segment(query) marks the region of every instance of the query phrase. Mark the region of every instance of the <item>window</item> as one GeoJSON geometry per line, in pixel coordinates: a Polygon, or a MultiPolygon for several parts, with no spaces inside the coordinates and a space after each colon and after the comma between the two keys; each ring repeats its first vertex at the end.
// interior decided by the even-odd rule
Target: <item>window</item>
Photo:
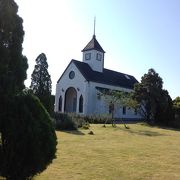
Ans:
{"type": "Polygon", "coordinates": [[[86,53],[85,56],[85,60],[90,60],[91,58],[91,53],[86,53]]]}
{"type": "Polygon", "coordinates": [[[81,95],[79,99],[79,113],[82,113],[83,111],[83,96],[81,95]]]}
{"type": "Polygon", "coordinates": [[[123,115],[127,114],[126,113],[126,106],[123,106],[123,115]]]}
{"type": "Polygon", "coordinates": [[[103,56],[99,53],[97,53],[96,56],[96,60],[97,60],[101,61],[102,57],[103,56]]]}
{"type": "Polygon", "coordinates": [[[61,112],[62,110],[62,97],[60,95],[59,99],[58,110],[59,111],[61,112]]]}
{"type": "Polygon", "coordinates": [[[131,78],[127,75],[125,73],[124,77],[125,75],[126,79],[130,80],[131,78]]]}
{"type": "Polygon", "coordinates": [[[70,79],[73,79],[75,76],[75,72],[74,71],[70,71],[69,76],[70,79]]]}
{"type": "Polygon", "coordinates": [[[135,107],[134,111],[134,115],[137,115],[137,109],[135,107]]]}

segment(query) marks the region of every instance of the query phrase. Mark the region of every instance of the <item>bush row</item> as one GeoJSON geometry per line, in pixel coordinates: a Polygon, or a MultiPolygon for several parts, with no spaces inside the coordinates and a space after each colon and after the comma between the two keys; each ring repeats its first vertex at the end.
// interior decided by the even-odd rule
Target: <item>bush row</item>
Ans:
{"type": "Polygon", "coordinates": [[[93,124],[105,124],[103,123],[110,124],[111,122],[111,118],[108,116],[83,116],[70,113],[66,114],[67,113],[54,113],[53,117],[55,121],[55,126],[57,130],[77,130],[77,129],[82,127],[83,128],[88,128],[90,123],[93,124]]]}

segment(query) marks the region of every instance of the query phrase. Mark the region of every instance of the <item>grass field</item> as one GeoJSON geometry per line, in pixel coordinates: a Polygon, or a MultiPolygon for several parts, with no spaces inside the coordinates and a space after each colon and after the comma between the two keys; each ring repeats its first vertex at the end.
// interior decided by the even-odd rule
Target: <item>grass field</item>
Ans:
{"type": "Polygon", "coordinates": [[[102,125],[91,125],[90,130],[85,130],[81,129],[77,132],[57,132],[58,140],[58,146],[57,157],[49,167],[41,174],[34,179],[37,180],[57,180],[61,179],[66,180],[116,180],[142,180],[146,179],[159,180],[180,180],[180,131],[169,130],[146,126],[138,124],[131,124],[127,130],[122,125],[118,125],[114,129],[111,125],[107,125],[105,129],[102,125]],[[91,129],[94,133],[94,135],[89,135],[88,133],[91,129]]]}

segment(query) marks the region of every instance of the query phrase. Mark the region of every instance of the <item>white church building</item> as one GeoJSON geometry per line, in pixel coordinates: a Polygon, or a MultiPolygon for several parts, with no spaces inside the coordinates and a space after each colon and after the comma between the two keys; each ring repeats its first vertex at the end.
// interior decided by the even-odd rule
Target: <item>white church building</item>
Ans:
{"type": "MultiPolygon", "coordinates": [[[[89,43],[85,47],[82,51],[82,61],[79,61],[72,59],[57,82],[56,88],[55,103],[55,112],[69,113],[73,113],[90,116],[92,115],[99,116],[104,115],[109,113],[109,106],[106,101],[98,96],[99,92],[104,89],[115,90],[129,92],[133,91],[134,84],[138,82],[133,76],[118,72],[114,71],[104,68],[105,52],[97,40],[94,34],[89,43]]],[[[139,119],[140,117],[134,109],[130,109],[114,104],[114,118],[135,119],[139,119]]]]}

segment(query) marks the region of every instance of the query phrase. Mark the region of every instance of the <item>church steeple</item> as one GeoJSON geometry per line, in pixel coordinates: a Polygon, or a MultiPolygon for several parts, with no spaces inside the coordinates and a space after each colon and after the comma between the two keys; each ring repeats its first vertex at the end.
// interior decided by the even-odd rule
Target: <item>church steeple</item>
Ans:
{"type": "Polygon", "coordinates": [[[83,62],[87,63],[92,69],[92,70],[100,72],[103,72],[104,66],[104,54],[105,52],[97,40],[96,37],[95,32],[96,20],[94,17],[94,30],[92,39],[90,41],[85,47],[82,51],[83,53],[83,62]]]}
{"type": "Polygon", "coordinates": [[[105,52],[99,43],[96,39],[95,31],[96,29],[96,17],[94,17],[94,27],[93,36],[91,40],[85,47],[82,51],[82,52],[90,50],[94,50],[92,49],[99,51],[103,53],[105,53],[105,52]]]}
{"type": "Polygon", "coordinates": [[[82,52],[92,50],[96,50],[100,52],[105,53],[105,52],[97,40],[95,34],[94,34],[91,40],[85,47],[82,51],[82,52]]]}
{"type": "Polygon", "coordinates": [[[89,43],[88,43],[82,51],[83,53],[83,62],[87,63],[94,71],[103,72],[104,66],[104,54],[105,52],[97,40],[95,34],[93,34],[93,36],[89,43]]]}

